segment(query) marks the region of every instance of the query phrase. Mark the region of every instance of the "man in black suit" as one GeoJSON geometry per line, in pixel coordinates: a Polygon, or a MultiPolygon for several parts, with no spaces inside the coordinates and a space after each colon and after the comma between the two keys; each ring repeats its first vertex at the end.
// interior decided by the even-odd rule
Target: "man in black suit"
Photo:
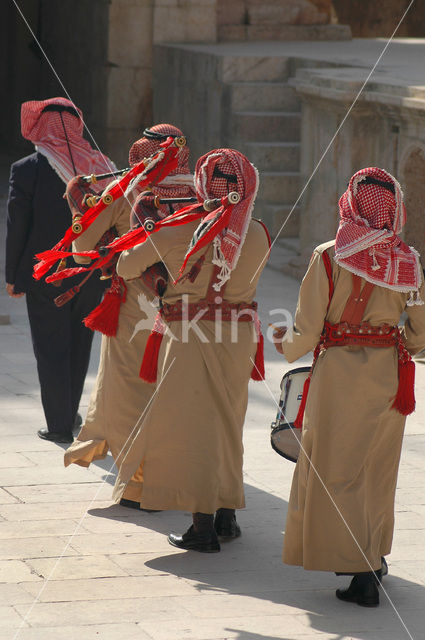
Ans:
{"type": "MultiPolygon", "coordinates": [[[[10,297],[26,297],[34,353],[36,358],[42,401],[47,427],[37,432],[41,438],[57,442],[69,443],[73,441],[73,428],[78,425],[78,408],[88,367],[93,334],[83,323],[83,319],[100,301],[104,285],[94,275],[71,301],[59,308],[53,303],[56,297],[81,281],[81,276],[74,277],[57,287],[32,279],[35,254],[51,248],[60,240],[71,223],[71,213],[63,196],[67,180],[77,173],[108,168],[111,163],[100,152],[95,152],[83,138],[81,113],[68,100],[57,98],[45,101],[25,103],[22,107],[22,134],[36,144],[36,152],[14,163],[11,167],[6,240],[6,288],[10,297]]],[[[72,260],[68,259],[67,267],[77,266],[72,260]]]]}

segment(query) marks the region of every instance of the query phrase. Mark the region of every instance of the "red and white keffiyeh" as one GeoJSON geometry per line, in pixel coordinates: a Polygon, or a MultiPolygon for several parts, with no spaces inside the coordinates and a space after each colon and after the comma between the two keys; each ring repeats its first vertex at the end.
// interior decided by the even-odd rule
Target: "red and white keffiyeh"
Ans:
{"type": "Polygon", "coordinates": [[[375,167],[360,170],[352,176],[346,191],[339,200],[340,222],[336,237],[335,260],[339,265],[373,284],[401,292],[412,292],[408,304],[423,304],[419,296],[418,291],[423,279],[423,275],[418,252],[404,243],[398,236],[406,221],[406,214],[401,187],[397,180],[385,170],[375,167]],[[376,184],[362,184],[368,177],[394,186],[394,194],[386,187],[376,184]]]}
{"type": "Polygon", "coordinates": [[[214,289],[219,290],[229,278],[238,261],[251,218],[259,183],[258,171],[243,154],[236,150],[230,149],[216,149],[199,158],[195,171],[195,184],[198,200],[222,198],[232,191],[236,191],[240,196],[240,201],[228,208],[231,217],[226,218],[226,209],[215,211],[205,216],[195,232],[186,255],[185,261],[202,246],[207,236],[212,237],[214,251],[213,256],[213,263],[220,267],[218,282],[214,289]]]}
{"type": "Polygon", "coordinates": [[[57,97],[42,101],[31,101],[23,103],[21,107],[21,130],[23,137],[31,141],[39,152],[45,156],[54,170],[66,184],[76,175],[98,174],[116,170],[116,166],[107,156],[92,148],[88,141],[83,138],[83,113],[69,100],[61,97],[57,97]],[[46,110],[52,105],[57,105],[76,111],[79,117],[67,111],[56,111],[46,110]]]}
{"type": "MultiPolygon", "coordinates": [[[[187,144],[180,152],[178,159],[178,165],[160,184],[152,186],[151,191],[156,195],[166,198],[176,198],[191,197],[195,195],[193,177],[189,168],[189,156],[190,150],[187,144]]],[[[129,163],[131,167],[139,162],[155,153],[160,149],[161,139],[154,139],[146,137],[142,137],[133,144],[129,152],[129,163]]],[[[158,124],[150,128],[148,131],[165,136],[179,137],[183,135],[182,131],[173,125],[167,124],[158,124]]],[[[166,205],[161,205],[158,211],[163,218],[170,213],[166,205]]],[[[137,191],[137,183],[135,188],[137,191]]]]}

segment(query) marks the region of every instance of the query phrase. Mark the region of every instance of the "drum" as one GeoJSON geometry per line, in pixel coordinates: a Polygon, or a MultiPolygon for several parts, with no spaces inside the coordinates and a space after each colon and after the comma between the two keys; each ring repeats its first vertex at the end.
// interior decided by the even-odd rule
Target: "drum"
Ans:
{"type": "Polygon", "coordinates": [[[278,454],[291,461],[296,462],[298,458],[300,449],[300,443],[302,430],[294,427],[294,424],[302,398],[304,383],[310,373],[311,367],[300,367],[287,372],[283,377],[280,386],[281,390],[281,394],[279,402],[279,409],[276,417],[276,421],[271,424],[271,446],[278,454]]]}

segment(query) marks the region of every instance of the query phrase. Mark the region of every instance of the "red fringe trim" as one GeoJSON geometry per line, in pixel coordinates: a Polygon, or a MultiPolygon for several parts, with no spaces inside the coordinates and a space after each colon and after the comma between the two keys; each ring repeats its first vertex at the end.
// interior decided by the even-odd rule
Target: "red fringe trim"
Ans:
{"type": "Polygon", "coordinates": [[[301,429],[303,424],[303,420],[305,411],[306,403],[309,390],[311,377],[309,376],[305,381],[303,388],[303,392],[301,401],[297,415],[294,425],[296,428],[301,429]]]}
{"type": "Polygon", "coordinates": [[[262,333],[260,333],[254,364],[253,368],[251,372],[251,379],[255,381],[261,381],[265,379],[264,349],[264,338],[262,333]]]}
{"type": "Polygon", "coordinates": [[[396,396],[393,403],[392,408],[396,409],[399,413],[405,416],[409,415],[415,411],[415,396],[414,392],[415,372],[415,363],[411,360],[403,361],[399,359],[398,368],[398,388],[396,396]]]}
{"type": "Polygon", "coordinates": [[[102,302],[96,307],[92,311],[83,321],[86,327],[94,331],[98,331],[107,336],[111,337],[115,337],[117,333],[119,321],[119,317],[121,305],[126,300],[126,286],[120,279],[119,286],[111,286],[105,293],[102,302]]]}
{"type": "Polygon", "coordinates": [[[163,334],[155,331],[152,331],[148,338],[140,370],[140,378],[149,383],[155,383],[157,380],[157,374],[159,353],[163,337],[163,334]]]}

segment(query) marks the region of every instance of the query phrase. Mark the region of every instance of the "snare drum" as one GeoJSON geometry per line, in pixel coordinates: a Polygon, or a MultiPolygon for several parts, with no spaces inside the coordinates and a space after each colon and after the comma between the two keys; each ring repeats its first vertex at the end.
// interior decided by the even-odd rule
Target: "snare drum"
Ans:
{"type": "Polygon", "coordinates": [[[297,461],[300,449],[300,443],[302,430],[294,427],[294,423],[297,416],[302,397],[304,384],[310,372],[311,367],[300,367],[287,372],[283,377],[280,385],[281,389],[281,394],[279,402],[279,409],[276,417],[276,421],[272,423],[271,442],[272,448],[280,455],[293,462],[297,461]]]}

